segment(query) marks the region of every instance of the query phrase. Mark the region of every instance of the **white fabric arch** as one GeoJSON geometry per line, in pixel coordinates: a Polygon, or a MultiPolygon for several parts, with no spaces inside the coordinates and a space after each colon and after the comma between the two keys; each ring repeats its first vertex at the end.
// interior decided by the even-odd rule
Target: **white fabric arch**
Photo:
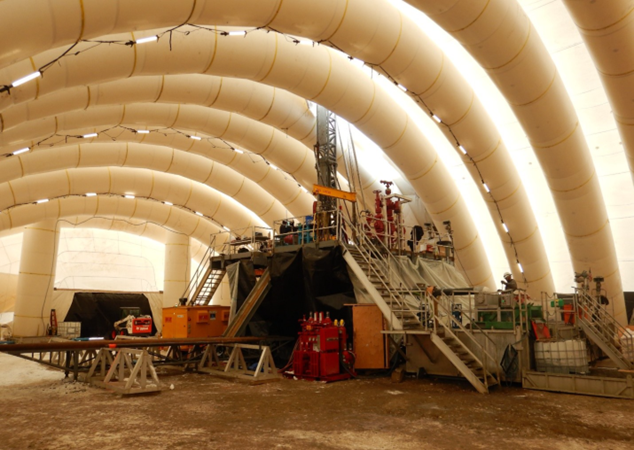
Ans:
{"type": "Polygon", "coordinates": [[[45,199],[52,199],[72,195],[84,195],[88,193],[124,195],[131,195],[135,197],[150,198],[164,202],[169,202],[181,208],[186,208],[191,215],[197,212],[226,226],[236,230],[244,229],[256,225],[265,225],[251,213],[232,199],[219,193],[213,189],[182,177],[146,169],[135,169],[116,167],[88,168],[63,170],[28,176],[13,181],[0,184],[0,211],[45,199]]]}
{"type": "Polygon", "coordinates": [[[208,186],[232,198],[259,216],[261,220],[271,225],[281,217],[287,216],[288,212],[278,201],[252,181],[219,164],[198,155],[177,151],[165,147],[143,144],[99,144],[98,143],[63,147],[21,155],[10,159],[0,166],[0,184],[34,174],[72,168],[105,167],[125,167],[144,168],[160,172],[170,173],[208,186]]]}

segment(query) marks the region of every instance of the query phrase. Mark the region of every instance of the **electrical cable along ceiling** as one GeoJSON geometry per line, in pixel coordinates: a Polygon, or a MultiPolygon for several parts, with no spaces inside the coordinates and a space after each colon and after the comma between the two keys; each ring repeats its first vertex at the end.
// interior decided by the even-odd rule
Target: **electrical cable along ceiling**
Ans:
{"type": "MultiPolygon", "coordinates": [[[[621,273],[631,273],[632,248],[620,246],[630,220],[621,220],[615,230],[610,222],[619,191],[605,190],[610,181],[599,172],[590,145],[599,139],[584,133],[586,111],[579,109],[578,95],[571,97],[568,71],[560,72],[562,55],[551,53],[551,41],[542,40],[545,19],[538,9],[558,7],[555,17],[576,22],[600,73],[622,137],[621,157],[634,151],[633,24],[633,1],[597,2],[585,1],[543,2],[504,0],[407,0],[418,12],[395,0],[193,0],[189,1],[4,0],[0,5],[0,126],[0,153],[11,154],[27,147],[30,151],[0,161],[0,188],[9,193],[14,186],[29,191],[48,178],[47,171],[104,171],[95,167],[123,166],[120,179],[188,178],[221,189],[269,224],[276,214],[306,214],[312,199],[297,183],[309,190],[314,178],[314,119],[303,98],[328,107],[370,138],[402,174],[401,190],[415,193],[437,225],[451,219],[460,267],[473,284],[495,288],[496,279],[490,268],[506,266],[534,298],[542,291],[568,290],[571,283],[570,267],[603,276],[618,319],[625,321],[621,273]],[[399,86],[446,138],[435,149],[423,133],[424,127],[376,77],[376,72],[399,86]],[[457,183],[444,161],[458,161],[472,181],[457,183]],[[459,189],[477,190],[482,206],[466,203],[459,189]],[[491,101],[500,103],[515,116],[502,124],[491,101]],[[447,34],[463,46],[462,53],[444,51],[447,34]],[[528,170],[517,162],[527,150],[538,164],[528,170]],[[507,124],[527,142],[521,153],[506,128],[507,124]],[[466,72],[456,54],[478,65],[480,71],[466,72]],[[420,25],[431,18],[440,31],[427,35],[420,25]],[[501,246],[506,261],[492,260],[488,256],[501,246]],[[356,65],[358,59],[374,70],[374,77],[356,65]],[[562,237],[567,246],[552,246],[553,236],[562,237]],[[548,218],[536,191],[552,209],[548,218]],[[209,171],[195,170],[203,158],[209,171]],[[483,97],[482,84],[495,92],[483,97]],[[46,152],[55,152],[56,162],[51,164],[46,152]],[[170,152],[178,164],[165,163],[170,152]],[[84,139],[67,136],[93,135],[84,139]]],[[[16,221],[1,218],[5,228],[25,225],[28,217],[40,217],[47,205],[21,205],[14,198],[0,217],[36,208],[16,221]]],[[[61,176],[51,175],[50,190],[79,194],[90,185],[67,189],[61,176]]],[[[63,215],[91,214],[76,198],[58,201],[59,205],[73,203],[63,215]]],[[[367,169],[362,169],[368,190],[375,182],[367,169]]],[[[17,194],[27,202],[38,198],[17,194]]],[[[226,212],[240,217],[238,208],[226,212]]],[[[195,215],[195,211],[179,210],[185,215],[195,215]]],[[[160,208],[178,208],[160,202],[160,208]]]]}

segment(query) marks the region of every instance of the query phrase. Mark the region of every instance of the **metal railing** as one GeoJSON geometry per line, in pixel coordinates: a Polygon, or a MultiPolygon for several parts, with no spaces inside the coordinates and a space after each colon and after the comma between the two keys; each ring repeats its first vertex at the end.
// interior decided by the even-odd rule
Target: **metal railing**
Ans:
{"type": "Polygon", "coordinates": [[[462,331],[464,336],[478,349],[482,358],[478,360],[483,369],[483,377],[484,383],[488,388],[488,372],[487,363],[491,363],[491,367],[495,367],[495,373],[497,381],[500,382],[500,365],[496,358],[497,354],[497,347],[495,343],[476,322],[471,315],[464,315],[461,309],[460,320],[454,316],[452,305],[455,305],[455,298],[453,301],[443,292],[437,302],[437,319],[445,329],[445,332],[449,332],[453,335],[464,345],[457,337],[453,331],[454,329],[458,329],[462,331]],[[485,337],[484,346],[477,341],[474,331],[485,337]],[[440,312],[444,313],[448,317],[449,322],[445,323],[440,316],[440,312]],[[469,329],[464,326],[462,320],[466,316],[469,323],[469,329]],[[495,356],[490,355],[489,349],[492,349],[495,356]]]}
{"type": "MultiPolygon", "coordinates": [[[[371,239],[367,234],[363,226],[356,226],[343,217],[343,223],[352,230],[357,249],[367,265],[367,274],[372,275],[380,281],[390,300],[390,308],[393,314],[402,322],[406,317],[417,320],[420,329],[428,330],[430,321],[424,319],[430,315],[434,316],[432,310],[430,314],[430,304],[426,302],[423,291],[411,291],[395,270],[399,263],[391,252],[380,239],[371,239]],[[407,304],[404,295],[410,297],[417,305],[417,309],[407,304]],[[394,285],[399,285],[396,289],[394,285]]],[[[394,329],[391,316],[389,322],[390,330],[394,329]]]]}
{"type": "Polygon", "coordinates": [[[446,261],[453,264],[454,256],[454,250],[452,245],[443,245],[438,242],[451,242],[450,236],[438,234],[432,237],[423,237],[417,241],[413,237],[413,232],[414,226],[407,225],[393,221],[389,221],[385,218],[378,219],[374,217],[361,215],[360,219],[361,225],[367,234],[371,234],[374,238],[379,240],[384,246],[399,255],[409,252],[420,255],[427,258],[446,261]],[[446,241],[439,241],[445,236],[446,241]],[[412,247],[408,246],[410,241],[412,241],[412,247]],[[383,232],[376,231],[381,228],[383,232]],[[378,222],[379,226],[375,226],[378,222]]]}
{"type": "MultiPolygon", "coordinates": [[[[196,291],[201,282],[204,283],[206,278],[205,276],[208,272],[208,270],[211,264],[211,258],[214,253],[214,248],[215,236],[212,235],[209,246],[202,258],[200,263],[192,276],[181,297],[187,299],[187,303],[190,303],[193,299],[191,298],[192,294],[196,291]]],[[[174,305],[179,307],[179,304],[174,305]]]]}
{"type": "Polygon", "coordinates": [[[337,240],[347,242],[348,240],[342,221],[342,214],[338,211],[334,210],[316,213],[314,216],[300,216],[283,219],[275,221],[273,225],[273,238],[272,243],[273,247],[293,245],[302,245],[317,242],[333,240],[337,240]]]}
{"type": "Polygon", "coordinates": [[[634,337],[628,329],[619,324],[616,320],[603,306],[598,299],[590,295],[584,290],[577,289],[574,296],[575,308],[575,320],[579,320],[587,325],[592,329],[608,344],[626,360],[630,362],[634,362],[634,337]]]}
{"type": "Polygon", "coordinates": [[[231,255],[244,252],[251,252],[255,251],[268,252],[272,250],[272,239],[271,235],[273,231],[271,228],[259,226],[250,226],[244,228],[221,232],[213,234],[212,237],[217,243],[212,249],[219,254],[231,255]]]}

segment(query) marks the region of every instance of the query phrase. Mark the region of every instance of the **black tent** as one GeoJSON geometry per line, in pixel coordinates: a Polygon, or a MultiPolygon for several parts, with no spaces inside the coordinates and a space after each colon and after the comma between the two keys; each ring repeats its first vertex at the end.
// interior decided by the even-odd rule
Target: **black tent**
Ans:
{"type": "MultiPolygon", "coordinates": [[[[114,329],[114,323],[122,318],[122,308],[139,308],[141,315],[153,316],[148,299],[143,294],[125,293],[107,293],[79,292],[74,294],[71,306],[64,320],[68,322],[81,322],[81,337],[98,337],[111,338],[111,334],[114,329]]],[[[156,328],[153,320],[152,334],[156,334],[156,328]]]]}

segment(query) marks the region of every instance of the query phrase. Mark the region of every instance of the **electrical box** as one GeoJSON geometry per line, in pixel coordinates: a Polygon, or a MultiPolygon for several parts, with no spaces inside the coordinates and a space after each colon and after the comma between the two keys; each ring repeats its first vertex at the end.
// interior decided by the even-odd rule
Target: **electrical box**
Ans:
{"type": "Polygon", "coordinates": [[[163,338],[201,338],[221,336],[224,332],[228,325],[230,308],[226,306],[178,306],[178,307],[163,308],[163,323],[162,334],[163,338]]]}
{"type": "Polygon", "coordinates": [[[357,304],[352,305],[353,319],[353,347],[356,358],[355,363],[355,369],[386,369],[389,365],[389,355],[387,342],[388,336],[381,333],[385,328],[383,315],[378,306],[371,304],[357,304]]]}

